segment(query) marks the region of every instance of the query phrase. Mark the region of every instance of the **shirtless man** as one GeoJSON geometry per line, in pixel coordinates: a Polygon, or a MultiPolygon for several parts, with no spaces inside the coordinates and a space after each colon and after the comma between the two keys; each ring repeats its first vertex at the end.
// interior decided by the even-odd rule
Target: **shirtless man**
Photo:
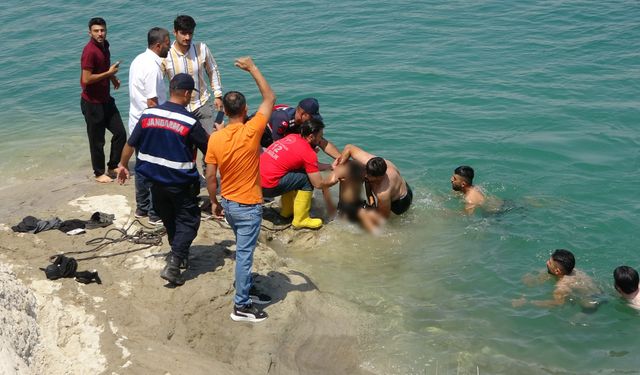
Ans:
{"type": "MultiPolygon", "coordinates": [[[[585,312],[593,312],[598,306],[593,296],[600,293],[599,289],[588,275],[581,271],[574,269],[575,265],[575,257],[569,250],[561,249],[557,249],[551,255],[546,263],[547,271],[536,277],[527,276],[524,280],[526,284],[531,285],[549,279],[549,275],[556,280],[556,283],[552,300],[531,301],[532,304],[541,307],[551,307],[563,305],[567,299],[574,300],[579,303],[585,312]]],[[[519,307],[527,303],[526,299],[523,297],[512,302],[513,307],[519,307]]]]}
{"type": "Polygon", "coordinates": [[[640,310],[639,276],[637,271],[631,267],[627,266],[620,266],[615,269],[613,274],[614,278],[614,287],[624,299],[628,301],[629,305],[634,308],[640,310]]]}
{"type": "Polygon", "coordinates": [[[472,213],[476,207],[482,205],[485,201],[485,196],[482,191],[473,185],[474,172],[473,168],[466,166],[460,166],[455,169],[450,181],[453,190],[463,193],[465,201],[465,211],[468,213],[472,213]]]}
{"type": "Polygon", "coordinates": [[[365,166],[365,174],[364,176],[365,184],[369,186],[372,193],[376,201],[376,211],[384,218],[388,218],[391,212],[400,215],[408,210],[412,201],[412,190],[400,174],[396,166],[388,160],[378,157],[363,150],[356,146],[350,144],[345,147],[340,155],[333,164],[334,168],[338,165],[346,163],[351,158],[365,166]]]}

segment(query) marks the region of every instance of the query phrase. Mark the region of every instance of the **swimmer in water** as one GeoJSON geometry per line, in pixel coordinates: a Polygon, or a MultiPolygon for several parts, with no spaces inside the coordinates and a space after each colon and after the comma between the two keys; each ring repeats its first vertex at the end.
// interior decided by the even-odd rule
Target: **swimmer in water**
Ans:
{"type": "Polygon", "coordinates": [[[640,310],[639,276],[637,271],[633,268],[628,266],[620,266],[615,269],[613,274],[614,278],[614,286],[616,290],[629,304],[633,308],[640,310]]]}
{"type": "Polygon", "coordinates": [[[476,207],[483,205],[485,201],[485,195],[480,189],[473,185],[474,171],[470,166],[460,166],[455,169],[450,181],[451,181],[452,190],[460,192],[464,195],[465,205],[465,211],[472,214],[476,207]]]}
{"type": "MultiPolygon", "coordinates": [[[[541,273],[538,277],[530,278],[525,278],[525,284],[532,284],[532,281],[544,281],[550,278],[555,279],[556,283],[552,299],[540,301],[529,301],[534,305],[541,307],[553,307],[562,305],[568,300],[574,301],[578,302],[585,312],[592,312],[596,310],[598,306],[598,302],[594,297],[601,292],[590,277],[582,271],[575,269],[575,257],[569,250],[561,249],[557,249],[551,255],[546,264],[546,273],[541,273]]],[[[527,303],[526,299],[523,297],[512,302],[513,307],[519,307],[527,303]]]]}

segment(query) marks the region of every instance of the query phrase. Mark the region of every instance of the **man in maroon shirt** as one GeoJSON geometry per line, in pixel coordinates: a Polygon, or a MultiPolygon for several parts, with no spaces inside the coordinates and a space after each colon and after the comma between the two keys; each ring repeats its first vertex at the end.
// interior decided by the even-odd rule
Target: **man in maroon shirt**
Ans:
{"type": "Polygon", "coordinates": [[[104,19],[97,17],[91,19],[88,24],[90,40],[83,50],[81,60],[81,109],[86,122],[92,165],[96,181],[102,183],[111,182],[119,161],[122,150],[126,141],[126,132],[114,100],[110,95],[110,81],[117,90],[120,86],[120,80],[115,76],[118,71],[119,61],[111,66],[110,59],[109,43],[106,39],[107,31],[106,23],[104,19]],[[105,138],[105,130],[109,130],[112,134],[110,156],[107,163],[108,171],[105,171],[105,156],[104,152],[105,138]]]}

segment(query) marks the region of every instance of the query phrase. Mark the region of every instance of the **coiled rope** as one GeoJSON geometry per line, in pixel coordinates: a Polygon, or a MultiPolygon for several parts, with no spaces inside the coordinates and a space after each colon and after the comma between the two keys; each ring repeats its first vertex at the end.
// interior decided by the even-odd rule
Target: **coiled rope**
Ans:
{"type": "Polygon", "coordinates": [[[102,258],[106,258],[126,254],[143,250],[156,246],[162,245],[162,237],[166,232],[165,227],[159,227],[155,228],[144,225],[139,220],[135,219],[128,226],[121,228],[113,228],[109,230],[101,237],[94,238],[87,241],[85,245],[96,245],[92,248],[85,250],[66,252],[65,255],[91,253],[100,250],[109,245],[121,242],[127,241],[131,243],[145,245],[137,248],[115,253],[102,255],[96,255],[75,259],[78,261],[102,258]],[[129,235],[129,231],[136,223],[144,228],[138,230],[129,235]],[[111,237],[112,233],[118,233],[118,235],[111,237]]]}

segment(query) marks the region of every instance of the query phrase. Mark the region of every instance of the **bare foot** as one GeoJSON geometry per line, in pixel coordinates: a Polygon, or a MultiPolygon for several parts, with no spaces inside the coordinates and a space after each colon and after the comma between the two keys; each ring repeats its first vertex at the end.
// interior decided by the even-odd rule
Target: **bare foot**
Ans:
{"type": "Polygon", "coordinates": [[[117,173],[116,169],[108,169],[106,175],[107,176],[113,179],[115,179],[117,177],[117,173]]]}
{"type": "Polygon", "coordinates": [[[113,181],[114,180],[105,174],[103,174],[103,175],[95,177],[96,182],[103,183],[108,183],[113,181]]]}

